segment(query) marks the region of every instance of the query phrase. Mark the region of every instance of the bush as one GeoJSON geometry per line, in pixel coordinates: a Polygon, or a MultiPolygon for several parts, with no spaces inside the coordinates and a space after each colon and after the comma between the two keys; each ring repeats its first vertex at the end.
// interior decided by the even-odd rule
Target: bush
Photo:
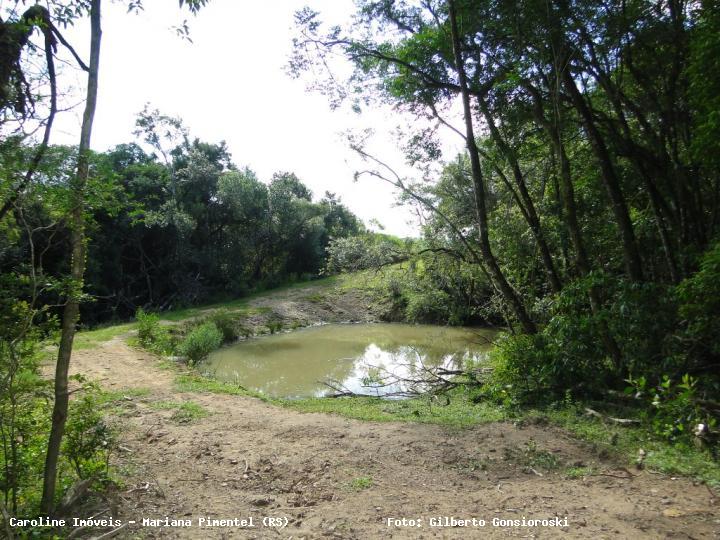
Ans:
{"type": "Polygon", "coordinates": [[[221,309],[214,312],[208,317],[207,321],[213,323],[222,334],[223,343],[230,343],[236,341],[240,336],[243,330],[238,323],[238,318],[229,311],[225,309],[221,309]]]}
{"type": "Polygon", "coordinates": [[[672,442],[692,438],[694,428],[700,423],[708,424],[713,429],[716,424],[716,420],[705,412],[698,404],[698,380],[688,374],[684,374],[678,382],[665,375],[657,385],[653,386],[649,385],[646,378],[628,379],[630,386],[626,389],[626,393],[633,394],[638,398],[644,400],[647,407],[643,414],[644,418],[648,421],[656,434],[672,442]]]}
{"type": "Polygon", "coordinates": [[[681,340],[693,350],[694,356],[691,360],[700,365],[710,364],[720,356],[720,241],[706,252],[701,261],[700,270],[677,286],[676,293],[679,303],[679,313],[685,325],[685,329],[681,340]]]}
{"type": "Polygon", "coordinates": [[[63,452],[72,465],[80,479],[88,478],[94,475],[100,480],[107,479],[110,455],[115,439],[115,433],[106,422],[103,416],[99,391],[95,386],[84,389],[85,394],[79,399],[72,402],[65,430],[65,437],[63,443],[63,452]]]}
{"type": "Polygon", "coordinates": [[[223,342],[223,334],[213,322],[205,322],[194,329],[188,334],[180,345],[178,349],[181,355],[186,356],[192,363],[196,363],[204,358],[212,351],[220,347],[223,342]]]}
{"type": "Polygon", "coordinates": [[[675,305],[667,299],[667,290],[654,284],[635,284],[600,273],[595,273],[568,284],[547,308],[549,319],[536,336],[510,336],[501,341],[494,355],[496,362],[496,388],[504,388],[513,395],[513,399],[525,404],[563,400],[569,391],[574,398],[591,398],[602,397],[608,389],[621,390],[632,373],[641,373],[651,378],[659,378],[672,364],[666,350],[664,338],[672,332],[676,324],[675,305]],[[608,354],[603,337],[610,334],[622,352],[621,361],[616,363],[608,354]],[[593,288],[602,295],[603,306],[594,312],[589,305],[589,292],[593,288]]]}
{"type": "Polygon", "coordinates": [[[136,311],[136,318],[138,325],[138,341],[142,347],[158,354],[168,354],[173,352],[173,342],[168,330],[161,325],[157,314],[151,313],[147,313],[141,308],[136,311]]]}

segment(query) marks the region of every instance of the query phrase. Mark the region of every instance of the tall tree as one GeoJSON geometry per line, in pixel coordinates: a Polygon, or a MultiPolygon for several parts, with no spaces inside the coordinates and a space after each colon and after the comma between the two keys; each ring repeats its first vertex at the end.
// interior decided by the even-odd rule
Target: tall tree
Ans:
{"type": "Polygon", "coordinates": [[[86,102],[83,117],[78,153],[77,169],[71,185],[72,193],[72,206],[69,222],[71,229],[70,247],[71,251],[71,264],[70,283],[62,318],[61,336],[55,372],[54,399],[51,428],[46,457],[41,505],[41,512],[49,516],[54,510],[57,475],[57,467],[68,411],[69,398],[68,377],[73,344],[83,291],[85,264],[85,248],[84,197],[89,175],[89,160],[91,137],[97,101],[101,38],[101,0],[91,0],[90,11],[91,34],[90,41],[90,56],[86,102]]]}

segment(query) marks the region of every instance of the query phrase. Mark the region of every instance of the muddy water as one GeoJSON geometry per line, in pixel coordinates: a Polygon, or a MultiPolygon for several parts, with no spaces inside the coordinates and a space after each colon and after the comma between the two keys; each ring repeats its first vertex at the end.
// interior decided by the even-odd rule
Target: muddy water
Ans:
{"type": "Polygon", "coordinates": [[[459,367],[472,361],[482,360],[495,334],[493,330],[398,324],[343,324],[319,326],[287,333],[251,339],[219,350],[210,355],[204,367],[217,378],[235,383],[273,397],[303,397],[322,396],[330,391],[324,382],[331,380],[356,393],[383,395],[404,390],[401,384],[387,386],[388,382],[417,373],[425,366],[459,367]]]}

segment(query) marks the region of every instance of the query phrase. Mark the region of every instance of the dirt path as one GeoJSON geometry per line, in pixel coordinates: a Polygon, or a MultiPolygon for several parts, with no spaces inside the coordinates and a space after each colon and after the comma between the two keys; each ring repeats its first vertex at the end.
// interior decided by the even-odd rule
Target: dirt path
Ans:
{"type": "MultiPolygon", "coordinates": [[[[329,415],[299,413],[240,396],[175,392],[173,370],[162,369],[157,358],[129,347],[122,338],[116,338],[95,349],[78,351],[73,357],[73,370],[100,381],[104,388],[129,392],[118,420],[123,428],[120,453],[115,462],[128,477],[118,496],[117,518],[139,522],[124,529],[117,538],[504,538],[629,538],[638,539],[679,538],[720,538],[720,508],[707,489],[688,480],[631,470],[633,477],[615,463],[600,461],[591,450],[556,428],[496,423],[459,431],[425,424],[360,422],[329,415]],[[593,466],[603,474],[568,480],[563,469],[542,472],[527,465],[527,456],[539,456],[569,465],[593,466]],[[173,410],[158,410],[157,403],[191,401],[202,406],[212,414],[186,425],[172,421],[173,410]],[[492,519],[517,520],[567,518],[565,527],[493,526],[492,519]],[[198,518],[225,519],[253,517],[254,528],[226,527],[198,528],[198,518]],[[432,527],[431,518],[485,519],[485,527],[432,527]],[[193,527],[139,527],[142,518],[163,519],[193,520],[193,527]],[[288,526],[278,530],[262,526],[262,517],[288,518],[288,526]],[[388,525],[388,519],[422,519],[421,527],[388,525]],[[136,389],[147,390],[139,398],[136,389]]],[[[283,301],[286,309],[295,309],[292,293],[283,301]]]]}

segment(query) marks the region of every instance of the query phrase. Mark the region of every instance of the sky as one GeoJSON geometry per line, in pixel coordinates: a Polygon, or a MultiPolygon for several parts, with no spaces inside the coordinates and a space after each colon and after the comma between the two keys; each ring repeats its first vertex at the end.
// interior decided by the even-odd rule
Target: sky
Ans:
{"type": "MultiPolygon", "coordinates": [[[[265,182],[277,171],[294,171],[319,199],[326,190],[339,194],[345,204],[368,224],[372,219],[380,222],[388,233],[404,236],[418,235],[417,214],[410,209],[397,207],[394,189],[380,180],[366,177],[354,182],[353,172],[363,167],[342,136],[346,130],[374,129],[372,147],[377,155],[408,175],[415,174],[406,167],[394,133],[397,126],[413,121],[387,108],[366,109],[359,115],[347,109],[332,111],[326,97],[307,90],[307,81],[290,79],[285,68],[292,46],[294,12],[306,4],[320,12],[325,23],[346,23],[353,12],[353,0],[279,0],[265,1],[213,0],[195,17],[179,9],[177,0],[145,0],[145,10],[137,14],[126,14],[125,2],[104,2],[99,97],[91,147],[99,151],[133,140],[134,119],[147,102],[164,114],[181,117],[192,135],[209,142],[226,141],[236,165],[251,167],[265,182]],[[193,44],[179,38],[173,29],[186,18],[193,44]]],[[[79,133],[82,111],[81,105],[57,118],[53,142],[75,144],[79,133]]],[[[87,59],[88,23],[83,20],[63,33],[83,57],[87,59]]],[[[85,85],[83,72],[66,67],[61,84],[73,84],[80,91],[85,85]]],[[[446,153],[458,152],[463,141],[447,136],[446,153]]]]}

